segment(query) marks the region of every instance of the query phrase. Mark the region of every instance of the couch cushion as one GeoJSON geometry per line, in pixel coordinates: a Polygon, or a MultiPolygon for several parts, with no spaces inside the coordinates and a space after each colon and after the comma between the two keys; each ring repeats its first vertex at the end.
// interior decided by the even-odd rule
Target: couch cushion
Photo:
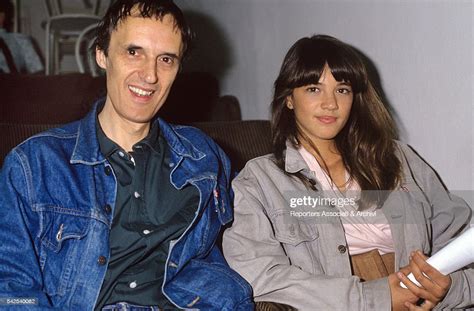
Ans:
{"type": "Polygon", "coordinates": [[[48,124],[52,123],[57,124],[67,123],[81,118],[86,115],[95,100],[100,97],[105,95],[105,77],[101,77],[93,78],[85,74],[70,74],[45,77],[41,75],[16,75],[0,74],[0,92],[1,96],[0,109],[0,122],[5,123],[48,124]]]}
{"type": "MultiPolygon", "coordinates": [[[[197,123],[191,124],[203,131],[217,142],[229,157],[235,170],[240,170],[248,160],[271,152],[271,144],[270,125],[269,121],[263,120],[257,120],[255,121],[210,122],[197,123]]],[[[0,155],[0,168],[7,153],[14,147],[29,137],[35,134],[60,125],[4,123],[0,123],[0,155]]]]}

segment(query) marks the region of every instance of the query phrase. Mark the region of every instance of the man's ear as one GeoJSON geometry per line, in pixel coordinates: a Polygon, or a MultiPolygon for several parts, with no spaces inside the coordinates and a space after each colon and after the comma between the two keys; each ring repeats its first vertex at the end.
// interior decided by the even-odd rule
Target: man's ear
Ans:
{"type": "Polygon", "coordinates": [[[103,50],[96,48],[96,61],[99,67],[105,70],[106,70],[106,62],[107,58],[103,50]]]}

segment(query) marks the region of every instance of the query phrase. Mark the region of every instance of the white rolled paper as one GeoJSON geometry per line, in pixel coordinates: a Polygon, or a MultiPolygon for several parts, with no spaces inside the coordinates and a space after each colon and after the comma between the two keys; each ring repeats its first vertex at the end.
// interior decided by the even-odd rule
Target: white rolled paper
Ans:
{"type": "MultiPolygon", "coordinates": [[[[474,227],[472,227],[466,231],[443,248],[431,257],[427,259],[427,263],[428,263],[444,275],[447,275],[474,262],[474,227]]],[[[412,282],[418,286],[421,286],[412,273],[407,276],[412,282]]],[[[401,281],[400,286],[404,288],[407,288],[401,281]]]]}

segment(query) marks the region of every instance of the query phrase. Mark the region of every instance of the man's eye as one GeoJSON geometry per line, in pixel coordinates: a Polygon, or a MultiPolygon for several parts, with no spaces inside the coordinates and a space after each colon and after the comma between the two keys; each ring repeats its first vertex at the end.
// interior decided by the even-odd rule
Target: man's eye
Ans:
{"type": "Polygon", "coordinates": [[[173,64],[174,60],[173,58],[168,56],[165,56],[161,58],[162,62],[163,62],[167,64],[171,64],[169,65],[173,64]]]}
{"type": "Polygon", "coordinates": [[[132,56],[136,55],[136,53],[137,53],[135,49],[130,48],[130,49],[127,50],[129,55],[133,55],[132,56]]]}

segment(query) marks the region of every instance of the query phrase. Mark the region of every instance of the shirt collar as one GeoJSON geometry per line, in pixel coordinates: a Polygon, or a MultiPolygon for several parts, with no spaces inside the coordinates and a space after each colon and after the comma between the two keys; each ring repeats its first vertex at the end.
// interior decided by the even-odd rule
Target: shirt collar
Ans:
{"type": "MultiPolygon", "coordinates": [[[[97,136],[101,152],[102,152],[107,159],[110,156],[115,152],[119,150],[123,150],[119,145],[108,137],[107,137],[100,124],[98,116],[103,109],[104,103],[98,103],[96,114],[96,128],[97,136]]],[[[157,122],[152,122],[149,132],[145,138],[133,145],[135,146],[140,145],[147,145],[150,149],[156,153],[158,153],[160,149],[159,138],[159,134],[160,130],[157,122]]]]}
{"type": "Polygon", "coordinates": [[[135,145],[142,144],[144,144],[150,147],[155,153],[159,153],[160,149],[159,136],[160,132],[160,128],[158,122],[152,122],[148,135],[135,145]]]}
{"type": "MultiPolygon", "coordinates": [[[[93,108],[86,117],[79,121],[79,124],[75,147],[70,161],[72,164],[79,163],[90,165],[94,165],[104,162],[106,159],[100,150],[97,134],[96,122],[98,108],[106,102],[104,97],[95,102],[93,108]]],[[[205,153],[198,149],[194,142],[188,140],[193,138],[193,132],[197,134],[195,131],[189,131],[187,137],[177,133],[178,129],[186,132],[189,127],[183,126],[173,126],[158,118],[151,124],[157,128],[155,140],[149,140],[153,142],[153,146],[158,146],[159,142],[159,135],[162,135],[173,153],[180,156],[189,157],[195,160],[199,160],[205,157],[205,153]]],[[[202,137],[202,133],[196,137],[202,137]]]]}

